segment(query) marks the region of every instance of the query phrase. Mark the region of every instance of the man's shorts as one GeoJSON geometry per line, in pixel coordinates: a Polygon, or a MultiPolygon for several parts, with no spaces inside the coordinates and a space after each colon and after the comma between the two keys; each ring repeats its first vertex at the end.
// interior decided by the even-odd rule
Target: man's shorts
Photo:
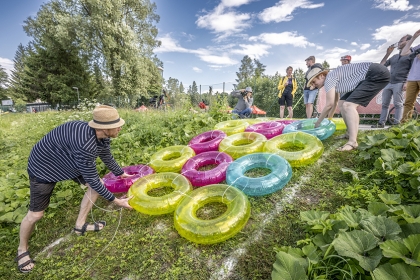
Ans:
{"type": "Polygon", "coordinates": [[[383,65],[376,63],[372,63],[369,68],[364,80],[360,82],[354,90],[343,95],[340,99],[366,107],[370,102],[389,82],[390,78],[390,74],[388,69],[383,65]]]}
{"type": "MultiPolygon", "coordinates": [[[[30,175],[30,199],[29,210],[33,212],[39,212],[43,211],[48,207],[53,190],[57,182],[47,182],[44,180],[30,175]]],[[[81,184],[86,184],[86,183],[82,176],[80,176],[71,180],[81,184]]]]}
{"type": "Polygon", "coordinates": [[[304,104],[313,104],[315,100],[316,96],[318,92],[318,89],[313,89],[315,90],[304,90],[304,104]]]}

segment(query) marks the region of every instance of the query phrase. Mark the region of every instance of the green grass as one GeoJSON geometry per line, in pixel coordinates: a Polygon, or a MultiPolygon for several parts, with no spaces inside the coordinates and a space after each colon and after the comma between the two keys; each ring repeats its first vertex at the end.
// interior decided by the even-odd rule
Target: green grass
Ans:
{"type": "MultiPolygon", "coordinates": [[[[290,245],[295,246],[297,241],[305,237],[303,226],[299,221],[299,212],[313,209],[334,210],[348,202],[336,193],[351,184],[351,178],[341,172],[341,168],[354,166],[356,152],[341,153],[334,150],[345,141],[337,141],[331,138],[324,141],[325,151],[321,159],[313,165],[293,169],[292,179],[283,190],[264,197],[250,197],[251,217],[242,231],[227,241],[212,245],[198,245],[180,237],[174,227],[173,214],[151,216],[128,210],[120,210],[100,198],[92,212],[94,220],[107,220],[107,226],[100,233],[89,233],[81,238],[71,233],[78,213],[79,204],[85,192],[71,181],[58,184],[56,191],[72,189],[72,196],[56,209],[48,208],[45,216],[37,225],[30,241],[30,253],[37,261],[35,270],[27,275],[19,274],[13,261],[18,244],[18,224],[0,224],[0,258],[1,262],[0,273],[2,279],[228,279],[269,279],[275,259],[274,247],[290,245]],[[65,237],[61,243],[43,252],[46,247],[56,240],[65,237]],[[225,265],[231,257],[235,261],[232,269],[225,265]]],[[[147,162],[153,153],[163,147],[188,143],[189,139],[201,132],[212,129],[216,121],[206,114],[192,115],[182,112],[161,112],[146,114],[123,111],[120,115],[127,121],[120,135],[112,144],[114,157],[122,166],[147,162]]],[[[25,176],[27,160],[32,145],[53,127],[78,115],[82,119],[89,119],[89,114],[68,113],[9,114],[0,118],[0,126],[2,133],[0,160],[0,176],[6,177],[13,173],[23,174],[20,182],[29,185],[25,176]]],[[[227,209],[222,203],[214,203],[201,208],[197,214],[204,219],[215,218],[227,209]]],[[[100,162],[97,168],[102,176],[108,172],[100,162]]],[[[253,177],[264,176],[267,171],[263,169],[253,173],[253,177]]],[[[165,194],[168,189],[153,190],[157,196],[165,194]]]]}

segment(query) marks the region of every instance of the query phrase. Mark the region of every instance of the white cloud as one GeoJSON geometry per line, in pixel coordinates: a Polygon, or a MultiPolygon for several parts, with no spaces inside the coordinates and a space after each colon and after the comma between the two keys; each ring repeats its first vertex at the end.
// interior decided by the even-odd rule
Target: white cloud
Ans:
{"type": "Polygon", "coordinates": [[[351,45],[356,46],[357,46],[359,45],[355,42],[351,42],[351,45]]]}
{"type": "Polygon", "coordinates": [[[5,71],[10,78],[11,72],[14,68],[14,62],[12,60],[5,58],[0,57],[0,66],[5,69],[5,71]]]}
{"type": "Polygon", "coordinates": [[[223,6],[228,7],[238,7],[242,5],[248,4],[253,1],[251,0],[222,0],[221,3],[223,6]]]}
{"type": "Polygon", "coordinates": [[[413,6],[411,5],[409,5],[409,1],[407,0],[374,0],[375,3],[374,6],[376,8],[384,10],[390,10],[407,11],[413,8],[413,6]]]}
{"type": "Polygon", "coordinates": [[[193,71],[197,73],[201,73],[202,71],[203,70],[197,67],[193,67],[193,71]]]}
{"type": "Polygon", "coordinates": [[[308,0],[280,0],[276,5],[265,9],[258,15],[259,18],[262,22],[267,23],[274,21],[275,22],[289,21],[293,19],[293,13],[297,8],[304,9],[314,9],[319,8],[324,6],[324,3],[314,4],[308,0]]]}
{"type": "Polygon", "coordinates": [[[267,50],[272,47],[270,45],[262,44],[241,44],[238,46],[242,49],[236,49],[232,50],[232,53],[243,55],[247,55],[253,58],[259,59],[264,56],[266,56],[270,53],[267,50]]]}
{"type": "Polygon", "coordinates": [[[292,45],[296,47],[301,47],[305,48],[308,46],[315,46],[315,44],[308,42],[306,38],[303,36],[299,35],[295,32],[283,32],[281,33],[263,33],[257,36],[253,36],[248,39],[251,41],[264,42],[264,43],[272,45],[292,45]]]}
{"type": "Polygon", "coordinates": [[[180,52],[187,53],[191,51],[187,49],[180,46],[179,45],[177,41],[170,36],[170,34],[166,34],[164,37],[156,38],[161,41],[161,46],[155,49],[156,54],[157,53],[170,52],[180,52]]]}
{"type": "Polygon", "coordinates": [[[362,44],[360,47],[361,50],[364,50],[369,48],[370,46],[370,44],[362,44]]]}

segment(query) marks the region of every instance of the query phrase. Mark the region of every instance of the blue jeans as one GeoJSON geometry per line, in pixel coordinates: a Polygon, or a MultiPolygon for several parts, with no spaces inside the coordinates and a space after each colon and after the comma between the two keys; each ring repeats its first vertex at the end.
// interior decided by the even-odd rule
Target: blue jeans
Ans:
{"type": "Polygon", "coordinates": [[[403,109],[403,93],[402,89],[404,83],[399,83],[393,84],[389,83],[383,90],[382,95],[382,108],[380,117],[379,122],[381,124],[385,124],[388,116],[391,99],[393,97],[395,109],[395,121],[397,125],[400,121],[402,117],[403,109]]]}
{"type": "Polygon", "coordinates": [[[235,109],[233,110],[232,111],[233,114],[238,114],[240,118],[249,117],[249,116],[252,112],[252,109],[251,108],[247,108],[241,111],[235,109]]]}
{"type": "Polygon", "coordinates": [[[304,104],[313,104],[315,100],[316,96],[318,92],[318,89],[313,89],[315,90],[304,90],[304,104]]]}

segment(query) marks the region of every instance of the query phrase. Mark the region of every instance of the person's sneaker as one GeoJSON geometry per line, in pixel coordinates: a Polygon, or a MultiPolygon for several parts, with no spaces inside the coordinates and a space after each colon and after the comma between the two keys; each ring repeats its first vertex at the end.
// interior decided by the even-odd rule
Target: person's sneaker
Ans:
{"type": "Polygon", "coordinates": [[[371,126],[371,128],[383,128],[386,126],[384,124],[378,123],[376,124],[371,126]]]}

